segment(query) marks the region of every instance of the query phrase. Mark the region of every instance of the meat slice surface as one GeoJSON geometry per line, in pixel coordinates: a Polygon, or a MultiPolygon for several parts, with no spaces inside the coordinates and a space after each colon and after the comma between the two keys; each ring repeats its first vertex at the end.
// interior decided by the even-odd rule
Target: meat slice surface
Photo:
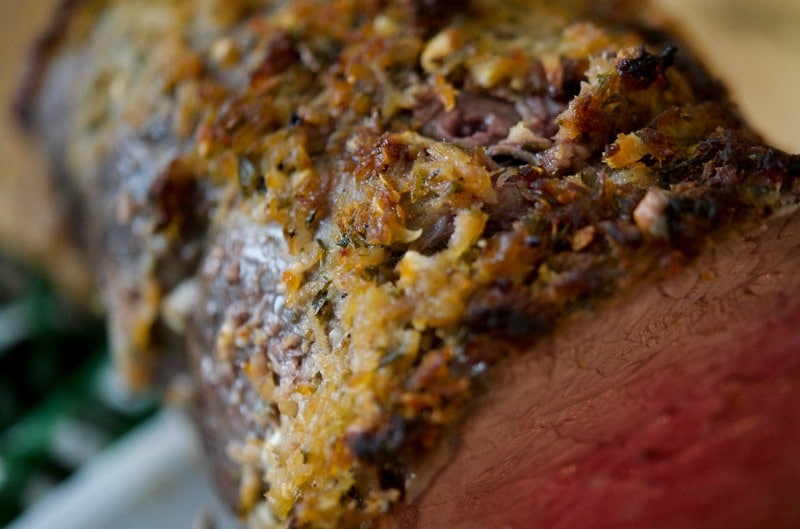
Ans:
{"type": "Polygon", "coordinates": [[[675,277],[634,288],[623,297],[577,316],[523,356],[506,361],[489,376],[486,391],[452,440],[445,462],[423,490],[387,527],[540,528],[792,528],[800,525],[800,415],[797,404],[800,391],[800,217],[794,211],[750,230],[733,232],[675,277]]]}

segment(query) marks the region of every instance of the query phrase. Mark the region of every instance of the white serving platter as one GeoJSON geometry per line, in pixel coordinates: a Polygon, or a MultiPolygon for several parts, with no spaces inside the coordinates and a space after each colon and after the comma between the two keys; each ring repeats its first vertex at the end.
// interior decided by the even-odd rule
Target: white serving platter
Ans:
{"type": "Polygon", "coordinates": [[[68,480],[29,509],[6,529],[201,529],[208,527],[216,529],[239,529],[238,523],[225,509],[215,495],[204,469],[203,456],[191,424],[181,411],[167,408],[95,457],[68,480]]]}

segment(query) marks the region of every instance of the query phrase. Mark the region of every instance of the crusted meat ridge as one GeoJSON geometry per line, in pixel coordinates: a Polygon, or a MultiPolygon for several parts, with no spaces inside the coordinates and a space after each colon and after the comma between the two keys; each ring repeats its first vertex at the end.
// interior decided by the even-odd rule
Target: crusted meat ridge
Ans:
{"type": "Polygon", "coordinates": [[[508,2],[504,4],[359,0],[338,2],[164,1],[137,8],[136,2],[75,2],[71,16],[91,21],[48,46],[49,66],[38,74],[25,116],[46,140],[77,195],[97,208],[97,219],[84,226],[94,260],[99,263],[118,363],[134,383],[147,384],[187,347],[198,384],[198,420],[221,464],[217,470],[238,509],[253,527],[358,527],[390,511],[409,495],[410,471],[459,422],[492,366],[522,353],[566,316],[645,278],[675,273],[706,248],[709,237],[731,225],[763,217],[797,204],[800,158],[766,146],[744,124],[722,90],[699,69],[681,45],[643,27],[628,2],[508,2]]]}

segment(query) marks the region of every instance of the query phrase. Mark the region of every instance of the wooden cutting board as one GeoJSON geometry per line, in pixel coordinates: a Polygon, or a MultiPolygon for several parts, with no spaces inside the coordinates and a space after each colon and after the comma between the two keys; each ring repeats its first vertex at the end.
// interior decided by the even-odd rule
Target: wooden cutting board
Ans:
{"type": "MultiPolygon", "coordinates": [[[[652,0],[659,6],[712,69],[731,89],[731,93],[753,125],[775,146],[800,153],[800,29],[800,3],[796,0],[652,0]]],[[[69,248],[51,234],[57,233],[58,223],[40,197],[46,195],[45,180],[37,177],[47,169],[30,141],[21,136],[14,125],[9,109],[14,91],[21,76],[31,41],[44,26],[59,0],[0,0],[0,48],[2,55],[0,66],[0,194],[15,196],[19,200],[3,200],[0,209],[0,246],[33,262],[60,262],[55,271],[60,282],[70,285],[77,292],[85,292],[87,285],[87,270],[69,248]]]]}

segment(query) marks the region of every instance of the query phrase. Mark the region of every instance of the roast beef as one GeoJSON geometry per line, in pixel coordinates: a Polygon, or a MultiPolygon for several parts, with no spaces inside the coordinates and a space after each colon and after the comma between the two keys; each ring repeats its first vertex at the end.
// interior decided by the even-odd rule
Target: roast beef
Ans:
{"type": "Polygon", "coordinates": [[[627,1],[427,1],[88,0],[68,3],[53,32],[41,43],[21,107],[22,118],[43,141],[83,237],[76,241],[95,264],[106,303],[117,363],[133,385],[160,383],[185,370],[194,380],[193,409],[222,493],[250,528],[796,527],[800,522],[800,409],[799,303],[800,157],[765,146],[683,44],[649,25],[645,6],[627,1]]]}

